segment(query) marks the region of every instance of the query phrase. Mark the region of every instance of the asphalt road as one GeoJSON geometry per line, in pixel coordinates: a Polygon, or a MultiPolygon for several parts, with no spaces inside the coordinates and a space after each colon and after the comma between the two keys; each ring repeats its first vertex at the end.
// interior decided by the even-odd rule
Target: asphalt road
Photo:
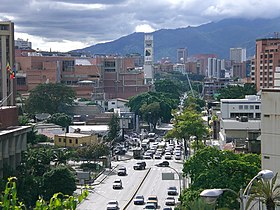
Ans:
{"type": "MultiPolygon", "coordinates": [[[[131,159],[126,161],[114,162],[113,165],[118,166],[100,185],[94,186],[93,190],[90,194],[87,199],[80,204],[77,209],[80,210],[99,210],[106,209],[106,206],[109,200],[117,200],[119,203],[120,209],[126,209],[130,210],[139,209],[143,209],[144,205],[137,206],[133,204],[132,200],[135,194],[140,195],[144,195],[145,201],[149,195],[157,195],[159,202],[159,210],[164,206],[164,201],[167,196],[167,188],[170,186],[176,186],[179,192],[179,181],[178,176],[171,168],[163,167],[158,167],[154,165],[164,160],[146,160],[147,166],[145,170],[133,170],[133,166],[138,160],[131,159]],[[121,189],[113,189],[112,187],[114,180],[119,178],[122,180],[123,188],[121,189]],[[117,176],[117,170],[119,166],[125,166],[127,169],[127,176],[117,176]],[[162,180],[162,173],[174,173],[175,180],[162,180]]],[[[182,161],[170,160],[170,165],[175,169],[180,172],[183,168],[182,161]]],[[[178,200],[178,196],[176,196],[176,201],[178,200]]]]}

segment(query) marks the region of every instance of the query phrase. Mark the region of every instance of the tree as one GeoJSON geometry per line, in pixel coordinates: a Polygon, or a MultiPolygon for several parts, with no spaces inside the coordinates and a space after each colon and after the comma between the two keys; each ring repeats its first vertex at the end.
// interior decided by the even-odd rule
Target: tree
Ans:
{"type": "Polygon", "coordinates": [[[81,147],[77,149],[77,156],[80,158],[89,162],[93,160],[95,161],[99,158],[103,156],[109,155],[109,148],[106,144],[102,143],[100,144],[93,144],[85,147],[81,147]]]}
{"type": "Polygon", "coordinates": [[[277,178],[278,173],[276,173],[272,180],[268,180],[260,179],[256,182],[256,184],[252,186],[251,193],[250,193],[248,201],[246,205],[246,209],[248,209],[249,208],[251,203],[256,199],[260,199],[265,203],[266,207],[267,210],[274,210],[276,205],[277,200],[279,203],[280,199],[280,185],[278,184],[276,184],[277,178]]]}
{"type": "Polygon", "coordinates": [[[228,86],[219,90],[219,93],[217,98],[218,100],[223,99],[235,99],[244,98],[246,94],[247,95],[254,95],[257,93],[255,84],[251,83],[247,83],[243,85],[245,86],[235,85],[237,86],[228,86]]]}
{"type": "Polygon", "coordinates": [[[30,93],[30,95],[26,102],[26,106],[27,112],[33,115],[33,114],[40,113],[47,113],[52,114],[60,112],[66,112],[67,110],[67,106],[73,105],[72,104],[74,100],[75,94],[75,93],[73,89],[69,87],[59,83],[57,84],[50,83],[48,84],[41,84],[35,87],[30,93]]]}
{"type": "Polygon", "coordinates": [[[158,92],[169,93],[173,95],[175,97],[179,98],[182,91],[182,88],[180,83],[175,83],[175,81],[167,79],[163,80],[156,80],[155,83],[155,90],[158,92]]]}
{"type": "Polygon", "coordinates": [[[156,125],[161,116],[161,109],[160,104],[159,102],[155,102],[148,105],[142,105],[141,109],[140,110],[142,114],[144,120],[148,122],[148,124],[152,124],[153,126],[153,131],[156,127],[156,125]]]}
{"type": "Polygon", "coordinates": [[[119,136],[120,128],[119,118],[117,114],[113,114],[113,115],[109,123],[109,130],[108,135],[106,139],[107,141],[112,142],[119,136]]]}
{"type": "Polygon", "coordinates": [[[59,125],[63,127],[67,127],[71,124],[72,120],[72,118],[68,115],[64,113],[57,113],[53,114],[47,121],[50,123],[53,123],[57,125],[59,125]]]}
{"type": "MultiPolygon", "coordinates": [[[[199,150],[185,162],[183,170],[184,174],[189,176],[192,181],[191,185],[182,196],[182,202],[188,203],[191,199],[195,200],[196,196],[198,197],[199,193],[193,194],[191,192],[200,192],[204,189],[208,189],[219,188],[223,189],[228,187],[236,192],[239,192],[240,188],[245,188],[248,183],[259,171],[261,167],[261,160],[259,155],[253,154],[236,154],[230,151],[222,151],[217,149],[213,147],[206,147],[203,149],[199,150]],[[187,196],[188,194],[195,195],[194,197],[187,196]]],[[[219,197],[218,203],[220,207],[227,207],[231,209],[238,208],[239,204],[233,194],[229,192],[224,192],[224,195],[219,197]]]]}
{"type": "Polygon", "coordinates": [[[172,130],[168,131],[168,132],[166,136],[168,138],[175,138],[179,139],[188,140],[192,136],[196,136],[197,140],[201,139],[208,134],[208,130],[203,121],[201,114],[200,114],[191,108],[186,108],[188,109],[184,109],[182,113],[177,113],[174,111],[173,113],[174,119],[173,121],[174,125],[172,130]]]}
{"type": "Polygon", "coordinates": [[[59,166],[52,168],[50,171],[46,172],[43,176],[43,184],[42,189],[44,189],[43,195],[44,199],[45,199],[49,200],[52,196],[53,194],[61,192],[65,195],[72,195],[75,190],[76,190],[75,177],[72,171],[71,171],[65,166],[59,166]]]}
{"type": "Polygon", "coordinates": [[[186,108],[193,107],[197,112],[201,112],[203,107],[206,105],[205,101],[201,99],[198,97],[188,96],[186,100],[184,102],[184,107],[186,108]]]}

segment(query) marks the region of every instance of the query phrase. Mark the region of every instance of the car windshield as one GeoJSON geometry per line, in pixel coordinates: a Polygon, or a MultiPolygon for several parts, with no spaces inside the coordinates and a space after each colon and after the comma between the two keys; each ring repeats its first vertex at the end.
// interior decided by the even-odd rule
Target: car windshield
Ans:
{"type": "Polygon", "coordinates": [[[143,199],[143,196],[137,196],[134,198],[139,199],[143,199]]]}
{"type": "Polygon", "coordinates": [[[117,205],[117,201],[112,201],[108,202],[108,204],[113,205],[117,205]]]}

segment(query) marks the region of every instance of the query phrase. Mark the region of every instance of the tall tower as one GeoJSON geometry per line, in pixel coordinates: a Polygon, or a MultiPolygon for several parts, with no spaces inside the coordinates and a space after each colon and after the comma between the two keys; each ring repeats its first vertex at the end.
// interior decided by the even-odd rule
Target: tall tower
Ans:
{"type": "Polygon", "coordinates": [[[16,90],[15,85],[16,84],[15,79],[10,79],[10,75],[14,68],[14,23],[10,21],[0,21],[0,106],[5,105],[3,106],[10,105],[15,105],[16,90]]]}
{"type": "Polygon", "coordinates": [[[177,63],[181,63],[185,64],[187,60],[188,52],[186,48],[178,48],[177,51],[177,63]]]}
{"type": "Polygon", "coordinates": [[[153,35],[151,34],[145,34],[144,37],[144,74],[145,84],[154,82],[153,81],[154,76],[153,65],[154,57],[153,40],[153,35]]]}
{"type": "Polygon", "coordinates": [[[241,63],[245,61],[246,61],[246,48],[230,48],[230,60],[235,62],[237,63],[241,63]]]}

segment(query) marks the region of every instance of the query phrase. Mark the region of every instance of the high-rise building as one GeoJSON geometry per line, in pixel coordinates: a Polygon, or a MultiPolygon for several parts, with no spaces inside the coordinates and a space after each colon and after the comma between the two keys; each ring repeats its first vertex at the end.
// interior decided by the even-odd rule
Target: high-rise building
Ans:
{"type": "Polygon", "coordinates": [[[221,71],[224,70],[225,63],[224,60],[222,60],[215,58],[208,58],[208,66],[207,70],[208,74],[207,73],[209,79],[210,78],[221,78],[221,71]]]}
{"type": "Polygon", "coordinates": [[[14,105],[15,103],[15,81],[14,76],[15,72],[14,61],[14,23],[10,21],[4,21],[0,23],[0,77],[0,105],[14,105]]]}
{"type": "Polygon", "coordinates": [[[153,65],[154,59],[153,36],[152,34],[145,34],[144,39],[144,75],[145,83],[151,83],[153,82],[154,74],[153,65]]]}
{"type": "Polygon", "coordinates": [[[252,82],[256,84],[257,90],[258,91],[263,88],[270,88],[274,87],[274,74],[275,70],[280,64],[279,62],[280,58],[280,38],[266,38],[262,39],[257,39],[256,42],[256,52],[254,62],[251,68],[251,70],[252,82]]]}
{"type": "Polygon", "coordinates": [[[186,48],[178,48],[177,51],[177,63],[180,63],[185,64],[187,60],[188,52],[186,48]]]}
{"type": "Polygon", "coordinates": [[[246,61],[246,48],[230,48],[230,61],[232,61],[238,63],[242,63],[242,62],[246,61]]]}

